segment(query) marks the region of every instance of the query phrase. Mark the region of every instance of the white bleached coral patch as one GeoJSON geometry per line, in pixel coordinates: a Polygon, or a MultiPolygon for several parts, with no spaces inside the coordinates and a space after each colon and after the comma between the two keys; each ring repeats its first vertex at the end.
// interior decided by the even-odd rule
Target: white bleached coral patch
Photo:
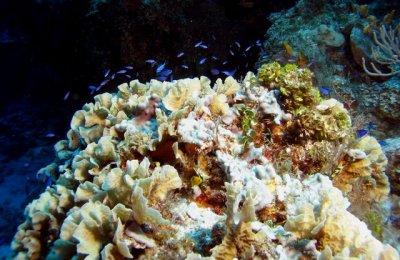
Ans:
{"type": "Polygon", "coordinates": [[[226,172],[228,181],[236,186],[242,186],[243,197],[248,191],[253,191],[255,196],[254,200],[254,204],[257,210],[261,209],[273,202],[274,196],[268,188],[266,184],[266,180],[262,180],[256,177],[261,171],[263,176],[263,178],[272,175],[277,176],[273,173],[266,173],[272,169],[269,167],[264,167],[264,165],[257,165],[250,169],[247,161],[236,158],[229,154],[223,153],[217,150],[217,160],[220,164],[224,171],[226,172]],[[261,168],[265,168],[262,171],[261,170],[261,168]]]}
{"type": "Polygon", "coordinates": [[[276,124],[280,124],[282,120],[286,121],[291,119],[291,115],[289,113],[285,113],[281,108],[276,99],[273,91],[271,91],[263,90],[258,98],[259,104],[264,114],[271,115],[275,116],[274,117],[274,123],[276,124]]]}

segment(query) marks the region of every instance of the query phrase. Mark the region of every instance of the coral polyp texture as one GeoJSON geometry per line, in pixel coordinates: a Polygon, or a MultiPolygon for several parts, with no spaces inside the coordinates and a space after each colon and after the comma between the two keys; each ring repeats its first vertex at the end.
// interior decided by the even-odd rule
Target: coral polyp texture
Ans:
{"type": "Polygon", "coordinates": [[[53,182],[40,197],[29,204],[25,211],[26,220],[19,227],[12,244],[12,257],[19,259],[210,259],[292,259],[297,258],[342,259],[352,257],[371,259],[399,259],[395,249],[374,237],[366,224],[347,210],[351,203],[359,199],[384,201],[389,192],[389,185],[384,171],[387,161],[376,140],[367,136],[355,141],[350,116],[341,103],[334,99],[323,100],[312,84],[312,72],[293,65],[282,67],[276,63],[263,65],[257,76],[249,71],[241,83],[231,77],[211,83],[207,77],[162,82],[154,80],[144,84],[136,80],[120,85],[117,93],[106,93],[95,96],[94,103],[87,104],[74,114],[66,140],[59,141],[55,146],[56,158],[51,165],[42,169],[39,174],[48,176],[53,182]],[[354,188],[360,182],[361,190],[354,188]]]}

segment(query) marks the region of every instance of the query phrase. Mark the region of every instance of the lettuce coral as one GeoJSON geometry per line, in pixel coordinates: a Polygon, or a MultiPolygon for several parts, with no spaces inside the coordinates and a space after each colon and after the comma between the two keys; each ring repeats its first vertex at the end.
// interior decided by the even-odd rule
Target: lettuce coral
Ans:
{"type": "Polygon", "coordinates": [[[322,100],[312,83],[310,71],[291,65],[283,67],[276,63],[263,65],[257,76],[250,72],[241,83],[230,77],[224,80],[218,79],[213,86],[206,77],[165,82],[153,80],[145,84],[136,80],[120,85],[117,93],[96,95],[94,103],[87,104],[73,116],[67,138],[56,144],[56,160],[39,174],[52,177],[55,181],[40,197],[29,204],[25,211],[25,221],[19,227],[14,239],[12,257],[20,259],[123,259],[228,259],[241,258],[250,259],[348,256],[368,258],[387,257],[399,258],[394,249],[374,238],[365,224],[347,210],[350,203],[332,183],[351,194],[347,187],[329,178],[368,170],[368,175],[361,172],[356,176],[369,178],[376,184],[370,194],[387,194],[387,185],[383,171],[386,163],[378,144],[371,139],[363,140],[350,149],[352,132],[350,116],[338,100],[322,100]],[[338,175],[337,168],[346,153],[354,158],[338,175]],[[356,163],[368,157],[368,163],[356,163]]]}

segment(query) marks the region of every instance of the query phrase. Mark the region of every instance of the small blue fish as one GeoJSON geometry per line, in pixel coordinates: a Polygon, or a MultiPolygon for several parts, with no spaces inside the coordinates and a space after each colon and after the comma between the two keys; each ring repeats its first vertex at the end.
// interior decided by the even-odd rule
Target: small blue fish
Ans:
{"type": "Polygon", "coordinates": [[[201,41],[197,43],[193,46],[196,48],[203,44],[203,42],[201,41]]]}
{"type": "Polygon", "coordinates": [[[315,63],[313,61],[309,63],[305,66],[308,68],[309,68],[315,63]]]}
{"type": "Polygon", "coordinates": [[[109,69],[105,71],[107,72],[104,73],[104,78],[106,78],[109,74],[111,70],[109,69]]]}
{"type": "Polygon", "coordinates": [[[167,78],[167,76],[160,76],[156,78],[158,79],[157,80],[161,81],[165,81],[167,78]]]}
{"type": "Polygon", "coordinates": [[[181,53],[178,53],[176,57],[179,58],[183,56],[184,56],[184,52],[179,52],[181,53]]]}
{"type": "Polygon", "coordinates": [[[133,69],[133,66],[125,66],[126,69],[131,70],[133,69]]]}
{"type": "Polygon", "coordinates": [[[166,63],[164,63],[160,65],[156,68],[156,72],[157,74],[160,73],[163,69],[164,71],[164,69],[166,65],[166,63]]]}
{"type": "Polygon", "coordinates": [[[202,58],[199,62],[199,64],[204,64],[206,62],[207,58],[202,58]]]}
{"type": "Polygon", "coordinates": [[[201,44],[198,46],[204,49],[207,49],[208,47],[208,46],[204,44],[201,44]]]}
{"type": "Polygon", "coordinates": [[[294,59],[288,59],[288,62],[291,63],[295,63],[297,61],[294,59]]]}
{"type": "Polygon", "coordinates": [[[127,72],[127,70],[123,69],[120,70],[115,73],[118,74],[123,74],[127,72]]]}
{"type": "Polygon", "coordinates": [[[227,70],[223,70],[225,71],[221,71],[224,75],[229,76],[233,76],[235,74],[236,70],[229,71],[227,70]]]}
{"type": "Polygon", "coordinates": [[[210,70],[211,74],[214,75],[218,75],[220,72],[218,69],[214,68],[210,70]]]}
{"type": "Polygon", "coordinates": [[[388,144],[386,141],[382,140],[378,142],[382,147],[389,145],[388,144]]]}
{"type": "Polygon", "coordinates": [[[399,220],[398,218],[392,215],[389,216],[390,221],[397,223],[399,220]]]}
{"type": "Polygon", "coordinates": [[[125,76],[129,79],[131,79],[131,75],[126,74],[125,76]]]}
{"type": "Polygon", "coordinates": [[[324,95],[328,95],[332,92],[331,91],[329,88],[321,86],[320,88],[319,86],[320,93],[324,95]]]}
{"type": "Polygon", "coordinates": [[[114,80],[116,75],[115,72],[113,75],[112,73],[111,80],[114,80]]]}
{"type": "Polygon", "coordinates": [[[107,84],[109,81],[107,78],[106,80],[104,80],[100,83],[99,87],[101,87],[107,84]]]}
{"type": "Polygon", "coordinates": [[[169,76],[172,72],[172,70],[170,69],[165,69],[161,71],[157,74],[160,76],[169,76]]]}
{"type": "Polygon", "coordinates": [[[231,50],[229,50],[230,53],[233,57],[235,55],[233,51],[231,50]]]}
{"type": "Polygon", "coordinates": [[[261,41],[259,40],[257,40],[256,43],[257,46],[261,47],[262,45],[261,41]]]}
{"type": "Polygon", "coordinates": [[[149,59],[145,61],[145,63],[152,64],[156,63],[157,62],[153,59],[149,59]]]}
{"type": "Polygon", "coordinates": [[[236,41],[234,42],[239,49],[241,46],[239,42],[236,41]]]}
{"type": "Polygon", "coordinates": [[[55,134],[53,133],[50,133],[46,134],[47,139],[48,138],[52,138],[55,137],[55,134]]]}
{"type": "Polygon", "coordinates": [[[219,59],[215,56],[210,57],[214,60],[218,60],[219,59]]]}
{"type": "Polygon", "coordinates": [[[46,188],[50,186],[52,184],[52,180],[51,177],[47,177],[45,184],[45,186],[46,188]]]}
{"type": "Polygon", "coordinates": [[[356,137],[359,138],[360,138],[368,134],[369,131],[366,129],[360,129],[362,130],[357,130],[356,133],[356,137]]]}
{"type": "Polygon", "coordinates": [[[189,69],[188,65],[184,64],[182,64],[181,67],[185,69],[189,69]]]}
{"type": "Polygon", "coordinates": [[[375,123],[371,122],[369,122],[367,126],[368,130],[375,129],[377,128],[377,125],[375,123]]]}
{"type": "Polygon", "coordinates": [[[248,52],[252,47],[252,45],[248,46],[245,50],[245,52],[248,52]]]}
{"type": "Polygon", "coordinates": [[[92,86],[88,86],[88,88],[90,91],[94,91],[98,88],[96,86],[90,85],[92,86]]]}
{"type": "Polygon", "coordinates": [[[212,38],[215,42],[216,38],[214,34],[213,35],[212,33],[212,38]]]}
{"type": "Polygon", "coordinates": [[[64,100],[63,98],[64,101],[68,99],[70,95],[71,92],[69,90],[64,96],[64,100]]]}
{"type": "Polygon", "coordinates": [[[228,61],[225,61],[221,64],[225,65],[228,64],[228,61]]]}

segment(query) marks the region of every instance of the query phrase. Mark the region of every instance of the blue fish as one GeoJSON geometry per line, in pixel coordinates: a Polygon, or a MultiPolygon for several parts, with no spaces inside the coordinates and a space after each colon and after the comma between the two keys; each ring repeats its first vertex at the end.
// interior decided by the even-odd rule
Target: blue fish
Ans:
{"type": "Polygon", "coordinates": [[[147,63],[152,65],[153,64],[157,62],[153,59],[149,59],[145,61],[147,63]]]}
{"type": "Polygon", "coordinates": [[[212,38],[215,42],[216,38],[214,34],[213,35],[212,33],[212,38]]]}
{"type": "Polygon", "coordinates": [[[223,70],[225,71],[221,71],[224,75],[229,76],[233,76],[235,74],[236,70],[229,71],[227,70],[223,70]]]}
{"type": "Polygon", "coordinates": [[[204,44],[201,44],[198,46],[204,49],[207,49],[208,47],[208,46],[204,44]]]}
{"type": "Polygon", "coordinates": [[[261,47],[262,45],[261,41],[259,40],[257,40],[256,43],[257,46],[261,47]]]}
{"type": "Polygon", "coordinates": [[[329,95],[331,92],[331,90],[326,87],[321,86],[320,88],[319,86],[320,93],[324,95],[329,95]]]}
{"type": "Polygon", "coordinates": [[[172,70],[170,69],[165,69],[161,71],[157,74],[160,76],[169,76],[172,72],[172,70]]]}
{"type": "Polygon", "coordinates": [[[229,50],[230,53],[233,57],[235,55],[233,51],[231,50],[229,50]]]}
{"type": "Polygon", "coordinates": [[[245,52],[248,52],[252,47],[252,45],[248,46],[245,50],[245,52]]]}
{"type": "Polygon", "coordinates": [[[46,188],[50,186],[52,184],[52,180],[51,177],[47,177],[45,184],[45,186],[46,188]]]}
{"type": "Polygon", "coordinates": [[[161,81],[165,81],[167,78],[167,76],[160,76],[156,78],[158,79],[157,80],[161,81]]]}
{"type": "Polygon", "coordinates": [[[183,56],[184,56],[184,52],[179,52],[181,53],[178,53],[176,57],[179,58],[183,56]]]}
{"type": "Polygon", "coordinates": [[[126,69],[122,69],[116,72],[118,74],[123,74],[127,72],[127,70],[126,69]]]}
{"type": "Polygon", "coordinates": [[[189,69],[188,65],[184,64],[182,64],[181,67],[185,69],[189,69]]]}
{"type": "Polygon", "coordinates": [[[227,61],[225,61],[221,64],[225,65],[229,62],[227,61]]]}
{"type": "Polygon", "coordinates": [[[214,68],[210,70],[211,74],[214,75],[218,75],[220,72],[218,69],[214,68]]]}
{"type": "Polygon", "coordinates": [[[359,138],[360,138],[368,134],[369,131],[366,129],[360,129],[362,130],[357,130],[356,133],[356,137],[359,138]]]}
{"type": "Polygon", "coordinates": [[[375,123],[371,122],[369,122],[367,127],[368,129],[369,130],[378,128],[377,127],[377,125],[375,123]]]}
{"type": "Polygon", "coordinates": [[[198,47],[204,43],[201,41],[197,43],[193,46],[197,48],[198,47]]]}
{"type": "Polygon", "coordinates": [[[70,95],[71,92],[69,90],[64,96],[64,101],[68,99],[70,95]]]}
{"type": "Polygon", "coordinates": [[[131,79],[131,76],[127,74],[125,76],[130,79],[131,79]]]}
{"type": "Polygon", "coordinates": [[[96,86],[90,85],[92,86],[88,86],[88,88],[90,91],[94,91],[98,88],[96,86]]]}
{"type": "Polygon", "coordinates": [[[111,70],[109,69],[107,70],[106,71],[104,74],[105,79],[109,74],[111,70]]]}
{"type": "Polygon", "coordinates": [[[156,68],[156,72],[157,74],[160,73],[163,69],[164,71],[164,69],[166,65],[166,63],[164,63],[160,65],[156,68]]]}
{"type": "Polygon", "coordinates": [[[199,62],[199,64],[204,64],[206,62],[207,58],[202,58],[199,62]]]}
{"type": "Polygon", "coordinates": [[[386,141],[382,140],[378,142],[382,147],[389,145],[388,144],[386,141]]]}
{"type": "Polygon", "coordinates": [[[239,42],[236,41],[234,42],[239,49],[241,46],[239,42]]]}
{"type": "Polygon", "coordinates": [[[391,221],[396,223],[400,220],[398,218],[392,215],[390,215],[389,218],[391,221]]]}
{"type": "Polygon", "coordinates": [[[108,79],[104,80],[100,83],[99,87],[100,86],[101,87],[107,84],[109,81],[108,79]]]}
{"type": "Polygon", "coordinates": [[[210,57],[214,60],[218,60],[219,59],[215,56],[210,57]]]}
{"type": "Polygon", "coordinates": [[[133,66],[125,66],[126,69],[131,70],[133,69],[133,66]]]}
{"type": "Polygon", "coordinates": [[[49,133],[47,134],[46,135],[47,138],[52,138],[56,136],[54,133],[49,133]]]}

